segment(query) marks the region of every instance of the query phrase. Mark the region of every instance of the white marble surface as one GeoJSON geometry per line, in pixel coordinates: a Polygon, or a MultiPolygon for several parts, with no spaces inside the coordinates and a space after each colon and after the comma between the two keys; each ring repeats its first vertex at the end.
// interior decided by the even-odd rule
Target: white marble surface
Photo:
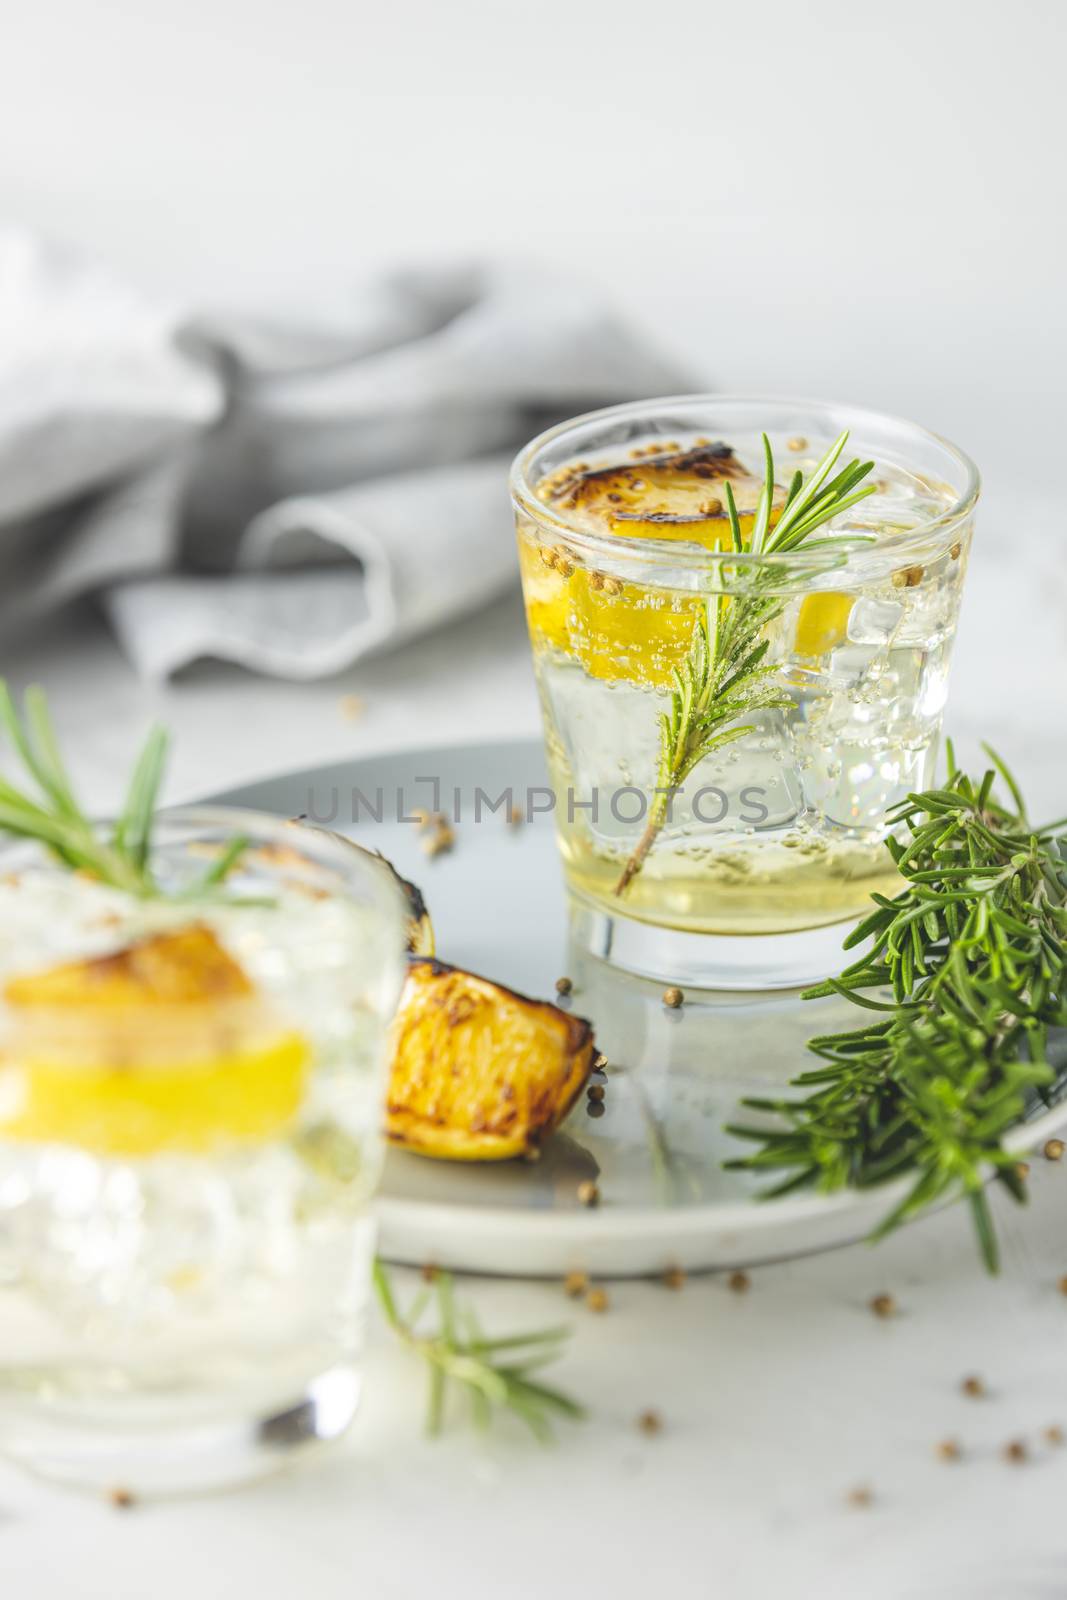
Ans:
{"type": "MultiPolygon", "coordinates": [[[[945,1212],[872,1251],[863,1246],[756,1272],[746,1296],[714,1278],[691,1281],[680,1294],[654,1284],[616,1284],[605,1317],[563,1300],[559,1286],[478,1281],[463,1286],[493,1330],[570,1319],[576,1332],[558,1379],[587,1400],[591,1418],[546,1452],[505,1430],[479,1441],[460,1429],[435,1443],[420,1437],[421,1376],[378,1326],[371,1344],[364,1411],[344,1448],[306,1473],[227,1497],[118,1511],[0,1470],[0,1558],[10,1594],[37,1600],[76,1594],[83,1600],[212,1600],[247,1591],[267,1600],[300,1592],[322,1597],[529,1596],[643,1595],[654,1585],[684,1596],[762,1600],[771,1594],[892,1600],[1061,1595],[1067,1452],[1042,1442],[1042,1428],[1067,1424],[1067,1299],[1056,1287],[1067,1266],[1067,1166],[1036,1161],[1031,1212],[1004,1214],[1005,1274],[994,1283],[978,1269],[965,1214],[945,1212]],[[865,1305],[883,1288],[897,1296],[899,1315],[883,1323],[865,1305]],[[965,1400],[958,1383],[968,1371],[986,1376],[989,1398],[965,1400]],[[634,1420],[648,1406],[663,1413],[663,1433],[646,1438],[634,1420]],[[1010,1466],[999,1451],[1013,1437],[1025,1438],[1033,1458],[1010,1466]],[[964,1457],[948,1465],[935,1457],[938,1440],[958,1437],[964,1457]],[[845,1500],[854,1486],[870,1485],[873,1503],[860,1510],[845,1500]]],[[[178,739],[169,797],[179,799],[278,769],[382,748],[534,733],[538,718],[519,606],[510,599],[475,621],[325,684],[289,686],[209,667],[162,691],[133,683],[111,643],[92,619],[52,625],[5,649],[2,664],[14,682],[43,681],[51,692],[65,745],[92,804],[108,806],[149,716],[166,718],[178,739]],[[366,705],[351,721],[342,698],[357,693],[366,705]]],[[[1014,762],[1041,810],[1067,811],[1064,739],[1067,591],[1059,513],[1052,501],[1023,506],[1006,493],[986,510],[961,631],[949,720],[968,749],[984,733],[1014,762]]]]}

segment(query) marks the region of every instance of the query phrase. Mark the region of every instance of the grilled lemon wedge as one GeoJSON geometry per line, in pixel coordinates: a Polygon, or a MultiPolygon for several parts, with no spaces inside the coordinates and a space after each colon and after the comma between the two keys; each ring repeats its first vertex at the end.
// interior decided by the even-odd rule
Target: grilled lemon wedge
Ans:
{"type": "MultiPolygon", "coordinates": [[[[704,607],[701,598],[617,578],[576,562],[570,555],[525,536],[520,538],[520,563],[531,635],[572,655],[590,675],[603,681],[666,687],[689,650],[695,620],[704,607]]],[[[544,482],[539,492],[545,502],[581,522],[593,533],[649,540],[697,543],[712,551],[730,548],[731,532],[722,485],[729,482],[738,510],[742,536],[749,537],[762,485],[724,444],[706,443],[685,451],[648,448],[637,459],[601,468],[565,467],[544,482]]]]}
{"type": "Polygon", "coordinates": [[[421,1154],[450,1160],[495,1161],[522,1155],[539,1146],[567,1115],[591,1072],[595,1048],[590,1025],[547,1002],[531,1000],[487,980],[435,960],[413,959],[394,1025],[386,1129],[389,1141],[421,1154]]]}
{"type": "Polygon", "coordinates": [[[147,937],[112,954],[10,979],[3,991],[9,1022],[0,1133],[9,1138],[71,1144],[102,1155],[143,1156],[166,1150],[203,1151],[222,1143],[258,1141],[273,1137],[293,1118],[302,1100],[310,1052],[305,1038],[280,1024],[237,962],[226,952],[209,926],[195,924],[147,937]]]}

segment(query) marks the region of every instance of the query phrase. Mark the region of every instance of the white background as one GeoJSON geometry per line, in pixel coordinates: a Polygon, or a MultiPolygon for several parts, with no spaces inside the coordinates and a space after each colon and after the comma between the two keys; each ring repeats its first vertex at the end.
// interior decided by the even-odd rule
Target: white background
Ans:
{"type": "MultiPolygon", "coordinates": [[[[949,721],[967,737],[992,733],[1048,806],[1062,813],[1067,565],[1063,547],[1066,8],[1052,0],[644,5],[405,0],[0,0],[0,211],[89,249],[135,280],[184,302],[280,303],[324,315],[361,275],[387,265],[490,253],[530,257],[587,275],[714,386],[806,393],[898,410],[953,437],[979,460],[989,488],[965,604],[949,721]]],[[[1040,1167],[1036,1216],[1009,1224],[1006,1282],[988,1285],[974,1267],[966,1217],[950,1212],[872,1255],[861,1247],[758,1274],[748,1298],[707,1279],[676,1297],[653,1285],[620,1285],[605,1320],[574,1309],[553,1286],[471,1287],[493,1329],[574,1319],[578,1332],[562,1380],[587,1395],[595,1418],[559,1452],[542,1457],[507,1437],[486,1447],[420,1442],[410,1369],[379,1337],[371,1353],[368,1403],[342,1465],[238,1497],[117,1516],[101,1505],[60,1498],[0,1470],[0,1568],[17,1600],[322,1596],[641,1596],[665,1586],[682,1600],[766,1600],[771,1594],[892,1600],[1061,1595],[1066,1455],[1039,1443],[1043,1426],[1067,1423],[1067,1304],[1055,1287],[1067,1264],[1067,1169],[1040,1167]],[[864,1302],[885,1287],[898,1294],[902,1316],[876,1324],[864,1302]],[[989,1404],[962,1401],[957,1382],[971,1368],[990,1378],[989,1404]],[[632,1420],[646,1404],[664,1411],[665,1435],[645,1441],[632,1420]],[[1012,1469],[998,1452],[1017,1433],[1032,1442],[1033,1461],[1012,1469]],[[966,1461],[946,1468],[932,1447],[947,1434],[963,1439],[966,1461]],[[876,1490],[868,1513],[843,1504],[857,1481],[876,1490]]],[[[137,685],[96,623],[62,619],[3,652],[6,672],[44,681],[92,804],[108,805],[149,712],[164,715],[178,733],[175,798],[277,769],[377,747],[534,732],[537,717],[519,609],[510,599],[477,620],[319,686],[280,685],[206,666],[164,690],[137,685]],[[349,689],[367,700],[355,724],[339,708],[349,689]]]]}
{"type": "Polygon", "coordinates": [[[1005,460],[1054,482],[1063,438],[1065,180],[1064,7],[1055,0],[947,0],[633,3],[583,0],[404,0],[1,0],[0,206],[99,253],[140,280],[197,300],[291,301],[307,312],[343,295],[357,274],[384,264],[489,251],[533,257],[589,275],[718,386],[822,395],[899,411],[954,437],[993,471],[1005,460]]]}

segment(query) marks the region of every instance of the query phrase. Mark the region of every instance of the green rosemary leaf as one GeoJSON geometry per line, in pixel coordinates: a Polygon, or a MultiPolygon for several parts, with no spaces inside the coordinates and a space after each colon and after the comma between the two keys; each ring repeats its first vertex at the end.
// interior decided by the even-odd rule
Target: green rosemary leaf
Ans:
{"type": "Polygon", "coordinates": [[[135,766],[123,811],[116,826],[114,838],[115,845],[138,867],[143,870],[148,858],[151,830],[166,760],[168,737],[163,729],[156,727],[150,733],[135,766]]]}
{"type": "Polygon", "coordinates": [[[418,1324],[427,1301],[419,1295],[406,1315],[402,1313],[383,1263],[376,1259],[371,1280],[387,1323],[403,1343],[426,1364],[429,1375],[427,1430],[434,1435],[443,1429],[450,1385],[464,1393],[475,1427],[488,1427],[495,1409],[509,1411],[526,1425],[542,1444],[552,1441],[552,1416],[578,1421],[584,1417],[584,1409],[570,1397],[530,1376],[558,1357],[569,1332],[560,1326],[495,1338],[484,1337],[471,1311],[457,1306],[451,1276],[438,1273],[434,1283],[439,1322],[435,1331],[423,1331],[418,1324]],[[506,1352],[508,1360],[497,1359],[506,1352]]]}
{"type": "Polygon", "coordinates": [[[911,1187],[871,1236],[877,1239],[945,1197],[961,1193],[969,1200],[980,1256],[990,1270],[998,1268],[997,1244],[984,1184],[991,1173],[1018,1203],[1026,1203],[1026,1185],[1003,1139],[1055,1081],[1048,1057],[1049,1030],[1067,1025],[1067,881],[1062,840],[1055,831],[1031,832],[1020,792],[1000,760],[977,781],[958,771],[951,747],[949,785],[911,796],[893,815],[910,836],[905,845],[891,838],[888,849],[905,883],[897,897],[872,896],[876,905],[845,944],[867,941],[868,949],[845,973],[805,992],[808,998],[836,994],[883,1017],[867,1027],[816,1036],[808,1046],[826,1065],[793,1078],[794,1097],[744,1102],[780,1119],[779,1127],[729,1130],[760,1147],[729,1166],[792,1173],[767,1194],[816,1183],[822,1191],[853,1185],[866,1190],[911,1173],[911,1187]],[[998,776],[1009,791],[1014,811],[999,804],[993,794],[998,776]],[[866,988],[893,994],[891,1002],[863,994],[866,988]]]}
{"type": "MultiPolygon", "coordinates": [[[[659,790],[676,791],[700,762],[724,745],[753,731],[754,724],[742,721],[755,713],[788,706],[792,701],[772,682],[773,674],[765,662],[770,646],[765,630],[783,613],[783,602],[765,589],[774,569],[771,565],[743,575],[744,587],[737,593],[709,595],[693,633],[687,657],[675,674],[670,713],[659,716],[660,748],[657,770],[659,790]]],[[[803,544],[808,549],[811,534],[874,490],[874,485],[856,488],[874,464],[853,462],[830,477],[849,437],[846,431],[834,442],[806,481],[796,472],[774,521],[775,480],[773,454],[768,436],[762,436],[765,471],[747,552],[756,555],[788,554],[803,544]]],[[[645,831],[625,865],[614,890],[622,896],[641,868],[667,817],[668,807],[662,795],[651,805],[645,831]]],[[[747,549],[731,485],[727,481],[724,491],[733,552],[741,555],[747,549]]]]}

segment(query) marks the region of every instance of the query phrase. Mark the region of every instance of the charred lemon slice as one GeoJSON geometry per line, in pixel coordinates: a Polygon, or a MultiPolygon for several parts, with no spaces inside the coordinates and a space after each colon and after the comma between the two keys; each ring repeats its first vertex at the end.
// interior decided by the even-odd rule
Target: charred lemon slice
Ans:
{"type": "Polygon", "coordinates": [[[393,1028],[386,1129],[390,1141],[423,1155],[453,1160],[486,1161],[516,1157],[540,1145],[570,1111],[592,1068],[594,1044],[590,1025],[549,1003],[531,1000],[489,981],[434,960],[413,960],[393,1028]]]}
{"type": "MultiPolygon", "coordinates": [[[[563,546],[551,547],[539,541],[532,529],[520,536],[520,558],[528,622],[533,639],[567,652],[595,679],[660,687],[671,685],[673,669],[685,658],[702,602],[691,595],[628,581],[589,568],[563,546]]],[[[743,467],[728,445],[705,443],[686,451],[652,445],[625,463],[591,470],[583,463],[561,469],[539,487],[540,498],[595,534],[696,543],[712,550],[729,548],[731,539],[723,486],[728,480],[740,515],[742,537],[750,535],[762,484],[743,467]]]]}
{"type": "Polygon", "coordinates": [[[210,928],[198,924],[146,938],[113,954],[10,979],[4,993],[10,1024],[0,1095],[0,1133],[10,1138],[71,1144],[103,1155],[142,1156],[165,1150],[202,1151],[220,1144],[268,1139],[290,1122],[302,1102],[310,1052],[304,1037],[280,1025],[239,965],[225,951],[210,928]]]}
{"type": "Polygon", "coordinates": [[[749,533],[762,486],[726,444],[707,442],[686,450],[655,444],[637,450],[627,462],[592,469],[582,462],[566,467],[544,481],[538,491],[545,502],[575,518],[592,532],[649,539],[697,542],[712,550],[729,548],[730,532],[723,485],[728,481],[741,518],[742,534],[749,533]]]}

